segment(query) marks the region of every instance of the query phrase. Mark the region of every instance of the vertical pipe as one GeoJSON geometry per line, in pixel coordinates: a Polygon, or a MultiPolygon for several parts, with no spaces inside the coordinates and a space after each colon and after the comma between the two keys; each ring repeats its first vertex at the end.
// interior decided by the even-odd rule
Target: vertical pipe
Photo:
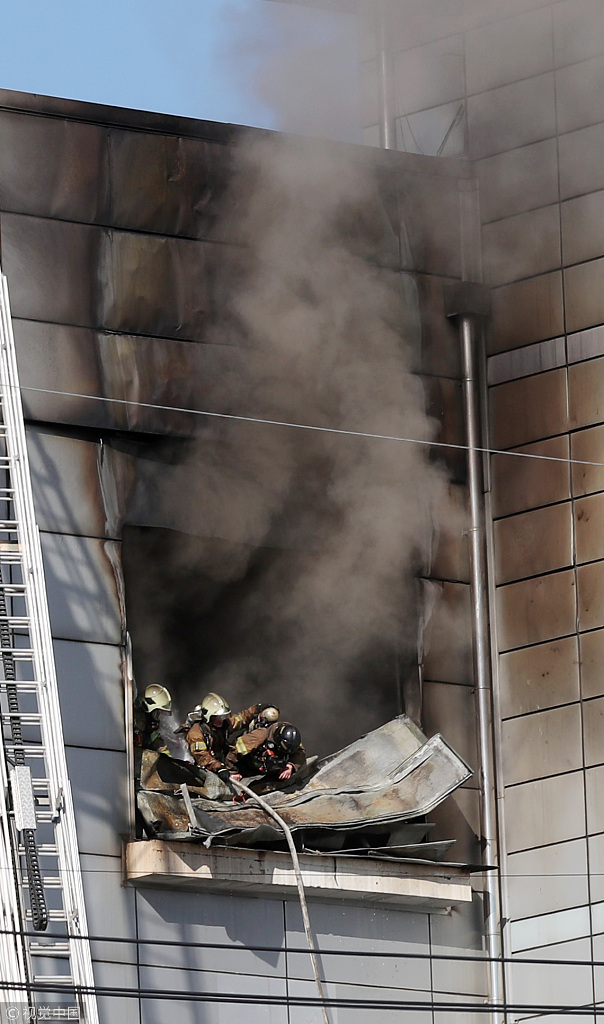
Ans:
{"type": "MultiPolygon", "coordinates": [[[[483,848],[483,863],[487,866],[498,864],[491,692],[489,628],[486,569],[486,541],[483,496],[483,483],[479,400],[478,393],[476,339],[476,323],[473,315],[466,313],[459,316],[468,468],[470,527],[469,531],[472,609],[473,621],[473,654],[478,730],[479,759],[480,763],[481,825],[483,848]]],[[[496,871],[485,871],[485,894],[487,901],[485,913],[485,932],[490,974],[490,1001],[496,1006],[503,1005],[503,991],[500,894],[496,871]]],[[[500,1024],[504,1019],[503,1012],[495,1009],[492,1014],[493,1024],[500,1024]]]]}
{"type": "Polygon", "coordinates": [[[396,129],[394,105],[393,72],[388,27],[389,20],[387,6],[388,0],[380,0],[378,11],[378,27],[377,25],[379,95],[380,107],[380,144],[382,148],[389,150],[396,150],[396,129]]]}

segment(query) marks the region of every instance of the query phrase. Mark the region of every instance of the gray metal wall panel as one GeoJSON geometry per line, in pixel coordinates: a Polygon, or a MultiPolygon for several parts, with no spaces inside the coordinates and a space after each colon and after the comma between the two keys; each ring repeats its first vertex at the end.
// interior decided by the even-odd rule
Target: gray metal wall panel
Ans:
{"type": "Polygon", "coordinates": [[[102,856],[83,854],[81,858],[82,877],[84,887],[89,934],[93,938],[92,953],[94,959],[110,962],[137,964],[137,946],[135,940],[137,936],[134,889],[123,886],[123,869],[121,857],[102,856]],[[132,943],[111,941],[111,939],[133,939],[132,943]],[[98,937],[107,937],[110,941],[100,941],[98,937]]]}
{"type": "Polygon", "coordinates": [[[2,215],[2,246],[3,270],[9,283],[13,316],[38,320],[46,320],[84,326],[98,326],[98,309],[99,297],[110,284],[110,267],[103,253],[107,245],[108,231],[96,227],[56,220],[7,213],[2,215]]]}
{"type": "Polygon", "coordinates": [[[491,405],[492,440],[495,448],[515,447],[563,433],[567,430],[567,403],[566,370],[561,368],[531,377],[520,379],[492,388],[490,393],[491,405]]]}
{"type": "Polygon", "coordinates": [[[558,205],[553,205],[502,219],[483,228],[483,242],[485,249],[486,280],[491,286],[500,285],[552,271],[559,267],[561,258],[561,243],[558,205]],[[530,244],[526,244],[527,238],[532,240],[530,244]]]}
{"type": "Polygon", "coordinates": [[[421,325],[422,338],[420,368],[421,372],[459,379],[461,376],[461,368],[459,336],[455,325],[441,314],[444,308],[444,288],[451,281],[440,276],[418,274],[415,277],[422,310],[421,325]]]}
{"type": "Polygon", "coordinates": [[[508,929],[508,934],[512,955],[522,951],[527,953],[532,949],[540,948],[567,941],[588,937],[590,932],[590,912],[587,904],[582,906],[510,922],[508,929]]]}
{"type": "Polygon", "coordinates": [[[546,776],[553,776],[581,768],[583,762],[581,716],[580,704],[574,704],[508,720],[502,724],[502,770],[503,784],[507,786],[546,776]]]}
{"type": "Polygon", "coordinates": [[[81,853],[117,857],[121,856],[122,848],[121,837],[129,832],[129,826],[126,817],[128,781],[125,754],[118,752],[67,746],[66,750],[69,774],[74,801],[79,848],[81,853]]]}
{"type": "Polygon", "coordinates": [[[600,766],[585,771],[585,782],[587,813],[587,830],[589,834],[604,832],[604,767],[600,766]]]}
{"type": "Polygon", "coordinates": [[[471,95],[544,73],[553,67],[551,14],[546,9],[540,9],[478,27],[466,33],[466,60],[467,90],[471,95]]]}
{"type": "MultiPolygon", "coordinates": [[[[571,427],[575,429],[600,423],[604,417],[604,357],[572,365],[568,370],[569,402],[569,419],[571,427]]],[[[604,260],[598,262],[604,272],[604,260]]],[[[604,320],[604,309],[602,316],[596,319],[604,320]]],[[[602,461],[599,457],[596,461],[602,461]]]]}
{"type": "Polygon", "coordinates": [[[467,685],[458,685],[447,682],[436,682],[425,680],[422,690],[423,718],[422,726],[428,736],[438,731],[444,734],[456,752],[475,770],[478,765],[478,759],[475,715],[476,711],[475,696],[473,688],[467,685]]]}
{"type": "Polygon", "coordinates": [[[61,392],[100,396],[104,393],[94,331],[75,327],[15,319],[13,322],[25,417],[33,420],[67,423],[88,426],[110,426],[117,411],[107,403],[63,396],[61,392]]]}
{"type": "Polygon", "coordinates": [[[564,337],[560,337],[539,342],[493,355],[488,358],[487,367],[487,376],[489,385],[495,385],[533,374],[543,372],[566,365],[567,360],[566,351],[566,341],[564,337]]]}
{"type": "Polygon", "coordinates": [[[448,797],[440,806],[430,813],[430,819],[435,825],[435,830],[429,835],[432,840],[445,840],[455,837],[455,843],[449,855],[452,860],[459,863],[478,863],[480,855],[480,843],[478,837],[480,830],[479,822],[480,818],[479,792],[476,786],[478,781],[476,777],[448,797]]]}
{"type": "Polygon", "coordinates": [[[139,999],[127,993],[136,993],[138,989],[138,973],[135,966],[127,963],[119,963],[94,960],[93,967],[95,985],[127,990],[124,994],[118,994],[114,996],[99,995],[97,999],[100,1024],[140,1024],[140,1018],[139,999]]]}
{"type": "Polygon", "coordinates": [[[403,262],[403,267],[413,271],[455,277],[461,274],[461,250],[459,228],[459,183],[453,180],[445,181],[427,175],[415,180],[411,190],[407,181],[402,178],[400,192],[401,218],[399,232],[403,238],[406,233],[409,243],[409,259],[403,262]]]}
{"type": "Polygon", "coordinates": [[[581,663],[581,694],[584,699],[604,694],[604,676],[602,672],[602,664],[604,664],[604,630],[599,629],[592,632],[581,634],[579,639],[581,663]]]}
{"type": "Polygon", "coordinates": [[[555,135],[555,97],[554,74],[548,73],[528,80],[500,87],[468,98],[468,121],[470,137],[470,155],[472,159],[478,159],[500,152],[538,141],[555,135]]]}
{"type": "Polygon", "coordinates": [[[229,390],[225,378],[230,373],[245,373],[255,384],[258,373],[258,358],[228,346],[199,346],[171,340],[129,335],[118,335],[70,326],[15,320],[15,334],[25,413],[30,419],[103,428],[189,435],[199,421],[187,413],[145,408],[140,403],[198,409],[203,406],[222,411],[229,390]],[[206,406],[208,390],[212,390],[215,406],[206,406]],[[101,399],[69,398],[69,393],[101,399]]]}
{"type": "Polygon", "coordinates": [[[541,642],[574,633],[576,624],[575,599],[575,579],[573,571],[565,571],[503,586],[498,589],[497,613],[498,619],[498,639],[501,651],[541,642]]]}
{"type": "Polygon", "coordinates": [[[598,0],[564,0],[553,6],[554,50],[557,66],[572,63],[604,52],[604,9],[598,0]]]}
{"type": "Polygon", "coordinates": [[[561,221],[564,265],[568,265],[586,260],[601,257],[603,248],[602,241],[604,230],[604,191],[600,191],[569,200],[561,205],[561,221]]]}
{"type": "Polygon", "coordinates": [[[115,577],[107,553],[106,545],[114,543],[83,537],[74,537],[57,534],[41,533],[41,539],[53,637],[119,645],[122,639],[122,628],[120,606],[115,577]]]}
{"type": "Polygon", "coordinates": [[[604,605],[604,562],[599,561],[580,566],[576,571],[578,592],[577,596],[578,626],[580,631],[600,628],[602,624],[602,609],[604,605]]]}
{"type": "Polygon", "coordinates": [[[509,788],[505,795],[505,830],[507,850],[511,853],[577,838],[584,836],[586,831],[584,777],[582,772],[575,772],[567,775],[526,783],[509,788]]]}
{"type": "Polygon", "coordinates": [[[124,696],[121,661],[122,652],[120,647],[112,645],[59,640],[53,643],[58,680],[64,738],[67,744],[118,750],[125,750],[124,711],[124,696]]]}
{"type": "Polygon", "coordinates": [[[27,430],[27,440],[37,522],[40,529],[48,532],[100,537],[106,536],[106,517],[98,472],[99,444],[53,435],[30,425],[27,430]]]}
{"type": "Polygon", "coordinates": [[[564,272],[565,302],[565,310],[566,328],[568,332],[578,331],[596,324],[601,324],[604,320],[604,299],[602,293],[602,288],[604,280],[604,259],[599,259],[567,268],[564,272]]]}
{"type": "MultiPolygon", "coordinates": [[[[604,447],[604,426],[598,426],[580,431],[571,435],[571,456],[573,460],[596,463],[602,462],[601,454],[604,447]]],[[[604,466],[573,464],[572,469],[572,480],[573,494],[578,495],[604,490],[604,466]]]]}
{"type": "Polygon", "coordinates": [[[103,221],[107,215],[109,194],[107,151],[107,130],[101,126],[1,110],[0,115],[0,204],[3,210],[87,222],[103,221]]]}
{"type": "Polygon", "coordinates": [[[426,679],[472,685],[471,670],[470,587],[464,584],[444,583],[431,620],[428,624],[425,635],[425,656],[424,675],[426,679]]]}
{"type": "Polygon", "coordinates": [[[469,548],[467,535],[463,527],[466,521],[466,495],[465,488],[451,484],[448,490],[448,499],[450,514],[449,521],[442,526],[439,536],[436,541],[435,549],[430,568],[431,576],[437,579],[469,583],[470,576],[469,557],[469,548]]]}
{"type": "Polygon", "coordinates": [[[604,58],[599,55],[570,66],[564,67],[556,72],[556,93],[558,128],[561,133],[570,132],[600,122],[602,118],[601,107],[597,101],[604,85],[604,58]]]}
{"type": "Polygon", "coordinates": [[[396,110],[406,113],[440,105],[453,100],[460,100],[464,93],[464,85],[463,36],[459,35],[432,42],[422,46],[394,54],[395,98],[396,110]]]}
{"type": "Polygon", "coordinates": [[[587,904],[589,899],[586,840],[582,838],[571,842],[541,848],[509,856],[506,861],[509,916],[515,919],[544,914],[587,904]]]}
{"type": "Polygon", "coordinates": [[[560,195],[562,199],[569,198],[604,188],[604,168],[600,158],[601,148],[604,143],[604,124],[598,124],[559,136],[560,195]]]}
{"type": "MultiPolygon", "coordinates": [[[[550,461],[546,458],[529,458],[502,454],[492,456],[493,488],[493,515],[497,517],[524,511],[528,509],[568,499],[570,495],[569,466],[563,461],[550,461]]],[[[553,460],[569,460],[569,441],[566,434],[537,443],[520,447],[518,451],[532,455],[548,457],[553,460]]]]}
{"type": "Polygon", "coordinates": [[[519,213],[525,210],[555,202],[558,198],[557,163],[557,141],[553,138],[481,160],[476,167],[480,188],[482,222],[519,213]]]}
{"type": "Polygon", "coordinates": [[[585,755],[585,765],[589,767],[604,763],[604,745],[602,741],[604,733],[604,696],[590,700],[584,701],[582,705],[585,755]]]}
{"type": "MultiPolygon", "coordinates": [[[[89,325],[130,333],[161,335],[178,339],[202,339],[208,325],[210,300],[207,285],[206,263],[208,250],[204,243],[161,236],[112,231],[106,235],[106,244],[102,253],[102,265],[108,266],[108,280],[102,295],[98,321],[89,325]]],[[[220,259],[219,247],[213,247],[213,259],[220,259]]]]}
{"type": "Polygon", "coordinates": [[[588,838],[589,861],[590,883],[590,896],[592,902],[600,901],[604,901],[604,832],[588,838]]]}
{"type": "MultiPolygon", "coordinates": [[[[181,339],[202,338],[207,327],[210,304],[206,274],[207,246],[203,242],[144,234],[137,234],[62,221],[10,214],[3,214],[3,268],[10,284],[12,311],[16,317],[135,333],[159,335],[181,339]]],[[[220,264],[220,246],[212,247],[212,258],[220,264]]]]}
{"type": "Polygon", "coordinates": [[[580,939],[572,942],[563,943],[532,950],[527,955],[533,958],[558,960],[563,959],[585,961],[580,963],[561,966],[555,963],[541,965],[527,964],[523,966],[519,956],[513,967],[511,991],[507,993],[511,1002],[529,1003],[541,1007],[561,1005],[578,1006],[593,1003],[594,997],[593,991],[592,970],[589,962],[591,958],[591,945],[588,939],[580,939]]]}
{"type": "MultiPolygon", "coordinates": [[[[600,966],[594,966],[594,976],[595,998],[600,1004],[604,1001],[604,968],[600,966]]],[[[593,960],[600,963],[604,962],[604,935],[600,934],[595,934],[592,941],[593,947],[593,960]]],[[[595,1018],[596,1021],[601,1018],[595,1018]]]]}
{"type": "Polygon", "coordinates": [[[483,906],[481,897],[476,893],[472,904],[463,908],[453,907],[447,915],[434,915],[430,917],[431,952],[445,959],[435,959],[432,963],[433,987],[435,992],[446,992],[482,996],[486,995],[488,982],[488,966],[482,959],[483,942],[482,937],[483,906]],[[471,956],[475,954],[476,960],[456,961],[446,958],[453,955],[471,956]]]}
{"type": "Polygon", "coordinates": [[[501,711],[502,718],[512,717],[579,700],[579,661],[576,637],[569,637],[550,643],[528,647],[501,655],[499,661],[499,676],[501,711]]]}
{"type": "MultiPolygon", "coordinates": [[[[317,948],[347,950],[356,955],[321,958],[326,980],[335,983],[378,985],[393,988],[411,987],[425,991],[430,990],[430,968],[428,959],[405,961],[404,952],[428,954],[429,950],[428,916],[415,913],[347,906],[312,902],[308,908],[317,948]],[[363,958],[362,953],[369,952],[394,951],[401,954],[401,959],[363,958]]],[[[294,901],[288,901],[285,905],[288,947],[305,948],[306,944],[299,905],[294,901]]],[[[309,980],[314,977],[308,955],[287,953],[288,977],[292,979],[309,980]]]]}
{"type": "Polygon", "coordinates": [[[560,336],[564,329],[562,290],[562,275],[559,271],[497,288],[492,292],[493,316],[487,342],[489,354],[506,351],[546,339],[560,336]]]}
{"type": "Polygon", "coordinates": [[[495,561],[495,583],[500,584],[564,568],[573,564],[572,511],[570,503],[564,503],[515,515],[498,521],[494,525],[495,561]]]}
{"type": "Polygon", "coordinates": [[[143,943],[140,949],[141,962],[148,965],[169,966],[228,973],[253,974],[281,977],[285,975],[285,959],[282,953],[247,950],[246,946],[262,945],[284,948],[284,913],[281,901],[150,889],[136,890],[138,934],[143,943]],[[227,949],[206,949],[191,947],[144,945],[145,939],[189,943],[214,942],[227,945],[227,949]]]}
{"type": "MultiPolygon", "coordinates": [[[[177,1019],[180,1024],[232,1024],[245,1012],[246,1024],[288,1024],[287,1007],[259,1005],[242,1001],[248,996],[284,997],[287,990],[285,980],[248,975],[222,974],[217,971],[202,972],[173,968],[150,967],[142,966],[140,970],[140,984],[143,989],[155,989],[173,990],[180,995],[189,994],[198,999],[178,1000],[177,1019]],[[239,996],[239,1002],[230,1004],[223,999],[229,995],[239,996]],[[215,1002],[204,1002],[205,995],[219,997],[215,1002]]],[[[170,1000],[154,1000],[143,998],[141,1002],[141,1024],[175,1024],[175,1002],[170,1000]]]]}
{"type": "Polygon", "coordinates": [[[213,197],[213,186],[216,182],[216,166],[224,151],[225,158],[230,156],[230,147],[212,146],[212,161],[207,160],[207,143],[201,140],[159,134],[155,135],[112,128],[108,133],[112,188],[111,207],[111,222],[117,227],[200,238],[209,225],[209,208],[213,197]]]}

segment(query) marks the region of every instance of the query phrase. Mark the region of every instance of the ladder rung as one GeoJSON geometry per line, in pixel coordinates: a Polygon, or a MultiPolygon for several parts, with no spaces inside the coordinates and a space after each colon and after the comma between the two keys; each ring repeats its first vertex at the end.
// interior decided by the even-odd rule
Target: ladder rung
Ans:
{"type": "Polygon", "coordinates": [[[41,713],[25,712],[3,712],[1,718],[7,724],[14,720],[19,720],[24,725],[28,725],[39,724],[42,718],[41,713]]]}
{"type": "MultiPolygon", "coordinates": [[[[57,921],[61,921],[65,922],[67,918],[64,910],[54,910],[52,909],[47,911],[49,920],[57,921]]],[[[27,920],[32,920],[32,914],[30,910],[27,910],[25,915],[27,920]]]]}
{"type": "Polygon", "coordinates": [[[29,944],[29,950],[32,956],[44,956],[61,957],[70,954],[70,946],[68,942],[57,942],[45,944],[32,941],[29,944]]]}
{"type": "Polygon", "coordinates": [[[0,693],[4,693],[11,689],[15,689],[21,693],[37,693],[40,685],[40,681],[20,681],[7,683],[3,679],[0,683],[0,693]]]}
{"type": "MultiPolygon", "coordinates": [[[[38,857],[57,857],[58,855],[57,847],[53,844],[37,844],[38,857]]],[[[19,856],[25,856],[25,850],[23,846],[19,844],[18,851],[19,856]]]]}
{"type": "Polygon", "coordinates": [[[18,712],[6,712],[1,715],[2,720],[5,724],[9,724],[15,719],[20,721],[25,726],[37,724],[41,723],[42,716],[40,713],[18,712]]]}
{"type": "Polygon", "coordinates": [[[0,622],[7,622],[9,626],[18,627],[28,627],[31,622],[31,618],[28,616],[21,616],[9,615],[1,616],[0,614],[0,622]]]}
{"type": "Polygon", "coordinates": [[[35,758],[42,759],[46,756],[45,751],[41,746],[24,746],[8,743],[4,746],[7,752],[14,757],[15,750],[22,751],[26,758],[35,758]]]}
{"type": "Polygon", "coordinates": [[[0,646],[0,654],[12,654],[15,660],[25,660],[26,658],[30,659],[33,657],[34,653],[33,649],[29,648],[9,647],[0,646]]]}
{"type": "MultiPolygon", "coordinates": [[[[45,888],[58,890],[62,889],[62,884],[60,878],[53,876],[49,877],[43,876],[42,881],[45,888]]],[[[29,888],[29,881],[25,880],[22,883],[25,888],[29,888]]]]}
{"type": "Polygon", "coordinates": [[[73,985],[73,978],[69,975],[34,975],[34,983],[40,983],[73,985]]]}

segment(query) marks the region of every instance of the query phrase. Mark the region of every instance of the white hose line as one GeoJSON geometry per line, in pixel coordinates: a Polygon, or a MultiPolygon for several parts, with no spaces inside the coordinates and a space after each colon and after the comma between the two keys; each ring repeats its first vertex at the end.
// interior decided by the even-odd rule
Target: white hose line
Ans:
{"type": "Polygon", "coordinates": [[[297,852],[289,827],[277,812],[255,792],[241,782],[231,779],[231,784],[237,789],[245,793],[249,798],[254,800],[265,812],[277,822],[284,832],[290,851],[295,872],[299,898],[303,921],[316,983],[322,1006],[323,1017],[325,1024],[330,1024],[325,1003],[325,996],[319,970],[319,966],[312,934],[303,881],[297,852]]]}

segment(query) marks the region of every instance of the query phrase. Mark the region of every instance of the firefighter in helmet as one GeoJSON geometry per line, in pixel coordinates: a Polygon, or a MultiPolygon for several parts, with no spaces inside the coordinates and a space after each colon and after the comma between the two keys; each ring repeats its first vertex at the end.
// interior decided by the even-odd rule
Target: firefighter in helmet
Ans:
{"type": "Polygon", "coordinates": [[[136,781],[140,780],[143,750],[147,749],[171,755],[160,730],[161,715],[170,713],[172,708],[172,701],[171,696],[167,688],[159,684],[150,684],[145,690],[143,696],[139,696],[135,699],[133,711],[134,733],[134,765],[136,781]]]}
{"type": "Polygon", "coordinates": [[[247,726],[261,711],[265,705],[256,704],[238,713],[231,713],[230,707],[223,697],[211,691],[190,713],[181,729],[186,735],[186,741],[193,759],[198,766],[213,772],[226,782],[232,777],[239,780],[241,776],[234,767],[227,767],[226,760],[229,748],[229,735],[247,726]]]}
{"type": "Polygon", "coordinates": [[[227,758],[227,766],[243,775],[262,774],[276,776],[281,780],[287,780],[306,763],[306,755],[298,728],[289,723],[273,721],[271,724],[261,725],[255,729],[238,737],[227,758]]]}
{"type": "Polygon", "coordinates": [[[169,753],[168,749],[160,732],[160,716],[171,712],[172,705],[171,696],[167,688],[159,684],[151,684],[146,688],[142,697],[137,697],[134,702],[134,727],[135,745],[143,749],[149,749],[169,753]]]}

